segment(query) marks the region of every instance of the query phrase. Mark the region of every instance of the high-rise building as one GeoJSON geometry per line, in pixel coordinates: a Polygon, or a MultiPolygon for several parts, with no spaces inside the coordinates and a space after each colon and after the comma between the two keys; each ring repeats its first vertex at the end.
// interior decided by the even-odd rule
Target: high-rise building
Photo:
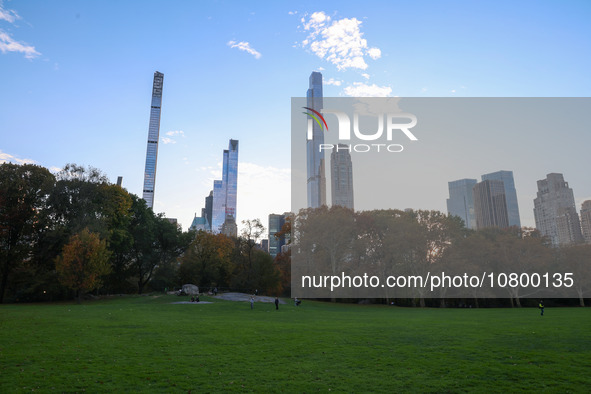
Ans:
{"type": "Polygon", "coordinates": [[[205,206],[202,210],[202,217],[203,217],[207,220],[208,226],[208,231],[211,231],[212,216],[213,202],[213,189],[205,199],[205,206]]]}
{"type": "Polygon", "coordinates": [[[214,180],[213,192],[212,211],[212,216],[211,231],[216,234],[220,232],[222,226],[225,219],[225,191],[223,187],[223,180],[214,180]]]}
{"type": "Polygon", "coordinates": [[[266,252],[268,253],[269,251],[269,240],[267,239],[262,239],[261,242],[261,249],[266,252]]]}
{"type": "Polygon", "coordinates": [[[214,186],[212,204],[212,220],[211,224],[213,233],[217,233],[221,232],[224,223],[229,217],[233,218],[234,226],[236,223],[237,187],[238,157],[238,141],[231,139],[229,143],[229,149],[223,151],[223,157],[222,180],[214,180],[214,186]]]}
{"type": "Polygon", "coordinates": [[[549,238],[553,246],[567,245],[580,242],[583,240],[580,223],[575,204],[573,191],[564,180],[563,175],[558,173],[547,174],[546,179],[537,181],[538,190],[537,196],[534,200],[534,212],[536,227],[543,235],[549,238]]]}
{"type": "Polygon", "coordinates": [[[285,214],[269,214],[269,222],[268,229],[269,233],[268,250],[270,255],[274,258],[281,252],[281,246],[285,244],[285,237],[276,238],[275,235],[280,231],[283,226],[285,222],[285,214]]]}
{"type": "Polygon", "coordinates": [[[195,216],[190,227],[189,228],[190,230],[199,231],[210,231],[210,226],[208,222],[207,223],[207,218],[203,217],[204,216],[199,217],[195,216]]]}
{"type": "Polygon", "coordinates": [[[503,182],[499,180],[485,180],[476,184],[473,188],[474,208],[476,223],[476,229],[481,229],[491,227],[505,228],[509,226],[508,221],[507,208],[505,194],[505,190],[503,182]]]}
{"type": "Polygon", "coordinates": [[[331,154],[331,186],[332,206],[338,205],[354,210],[354,205],[353,179],[352,162],[349,150],[350,146],[343,144],[334,145],[334,148],[331,154]]]}
{"type": "Polygon", "coordinates": [[[580,212],[580,216],[582,233],[584,239],[586,243],[591,244],[591,200],[587,200],[582,203],[582,207],[580,212]]]}
{"type": "Polygon", "coordinates": [[[466,228],[472,229],[476,229],[476,222],[474,208],[473,188],[477,181],[476,179],[461,179],[452,182],[448,182],[449,193],[449,197],[447,200],[447,210],[449,215],[458,216],[464,221],[466,228]]]}
{"type": "Polygon", "coordinates": [[[143,198],[146,202],[148,207],[153,208],[158,150],[159,131],[160,125],[162,99],[163,77],[163,73],[156,71],[154,74],[151,106],[147,146],[147,150],[145,167],[143,191],[143,198]]]}
{"type": "Polygon", "coordinates": [[[286,212],[282,214],[269,214],[269,224],[268,229],[269,233],[268,244],[268,251],[270,255],[274,258],[280,253],[285,252],[285,246],[290,243],[290,233],[282,235],[284,236],[276,237],[275,235],[282,230],[283,227],[288,220],[293,220],[293,213],[289,212],[286,212]]]}
{"type": "MultiPolygon", "coordinates": [[[[310,119],[308,119],[308,127],[312,127],[313,134],[311,140],[307,140],[307,195],[308,207],[313,208],[317,208],[326,204],[326,189],[325,160],[324,151],[320,151],[320,145],[324,143],[324,135],[321,127],[310,119]]],[[[307,91],[307,107],[312,108],[319,113],[323,107],[323,96],[322,73],[313,71],[309,78],[309,88],[307,91]]]]}
{"type": "Polygon", "coordinates": [[[220,232],[228,237],[237,237],[237,226],[235,218],[232,215],[228,214],[223,224],[222,225],[221,230],[220,232]]]}
{"type": "Polygon", "coordinates": [[[482,175],[482,180],[498,180],[503,181],[504,185],[506,202],[507,204],[507,211],[509,222],[509,226],[514,226],[521,227],[518,203],[516,189],[512,171],[499,171],[482,175]]]}

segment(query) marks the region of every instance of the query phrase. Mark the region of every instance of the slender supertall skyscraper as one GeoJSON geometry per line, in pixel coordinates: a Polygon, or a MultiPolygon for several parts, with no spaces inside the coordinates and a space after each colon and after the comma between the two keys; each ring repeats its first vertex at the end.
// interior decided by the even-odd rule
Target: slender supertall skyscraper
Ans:
{"type": "Polygon", "coordinates": [[[508,216],[509,222],[509,226],[514,226],[521,227],[517,196],[514,179],[512,171],[498,171],[496,172],[482,175],[482,180],[498,180],[503,181],[504,185],[508,216]]]}
{"type": "Polygon", "coordinates": [[[212,233],[219,233],[225,221],[236,222],[237,188],[238,152],[238,140],[231,139],[229,143],[229,149],[223,151],[223,158],[222,181],[218,180],[214,181],[212,216],[212,233]]]}
{"type": "Polygon", "coordinates": [[[353,176],[351,156],[349,150],[350,146],[343,144],[334,145],[331,155],[331,197],[333,206],[338,205],[354,210],[353,176]]]}
{"type": "Polygon", "coordinates": [[[143,191],[143,198],[146,202],[148,207],[153,208],[157,162],[159,134],[162,98],[163,78],[163,74],[157,71],[154,74],[152,95],[150,117],[148,135],[145,169],[143,191]]]}
{"type": "MultiPolygon", "coordinates": [[[[323,131],[319,125],[309,119],[307,124],[311,125],[313,132],[313,136],[311,140],[307,140],[307,195],[308,207],[316,208],[326,204],[326,186],[325,163],[324,151],[320,151],[320,144],[324,144],[324,136],[323,131]]],[[[307,107],[314,109],[316,111],[320,112],[323,107],[322,76],[321,72],[312,72],[309,79],[309,88],[307,91],[307,107]]]]}

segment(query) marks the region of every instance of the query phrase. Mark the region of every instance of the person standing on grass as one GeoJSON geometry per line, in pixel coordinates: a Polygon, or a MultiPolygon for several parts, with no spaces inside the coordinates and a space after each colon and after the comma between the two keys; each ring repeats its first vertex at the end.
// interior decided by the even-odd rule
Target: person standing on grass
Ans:
{"type": "Polygon", "coordinates": [[[544,314],[544,304],[542,299],[539,304],[539,308],[541,312],[541,316],[545,315],[544,314]]]}
{"type": "Polygon", "coordinates": [[[250,305],[252,310],[254,307],[254,296],[251,296],[250,301],[250,305]]]}
{"type": "Polygon", "coordinates": [[[278,310],[279,302],[278,297],[276,297],[274,303],[275,301],[276,310],[278,310]]]}

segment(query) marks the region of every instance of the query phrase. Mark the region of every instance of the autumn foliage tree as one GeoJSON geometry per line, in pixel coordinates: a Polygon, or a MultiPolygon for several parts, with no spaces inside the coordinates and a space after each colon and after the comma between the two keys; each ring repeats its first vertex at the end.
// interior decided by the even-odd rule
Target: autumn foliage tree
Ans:
{"type": "Polygon", "coordinates": [[[109,261],[110,253],[107,248],[105,241],[100,239],[98,235],[85,228],[79,233],[71,237],[69,241],[64,247],[62,253],[57,257],[55,262],[56,268],[60,282],[65,286],[75,291],[78,303],[80,303],[81,295],[85,292],[93,290],[102,285],[102,277],[106,275],[110,272],[110,268],[109,261]]]}

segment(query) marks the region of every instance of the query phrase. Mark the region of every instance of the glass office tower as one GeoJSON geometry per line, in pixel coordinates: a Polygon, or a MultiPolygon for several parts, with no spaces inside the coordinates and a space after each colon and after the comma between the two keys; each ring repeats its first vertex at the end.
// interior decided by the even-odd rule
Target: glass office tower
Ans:
{"type": "Polygon", "coordinates": [[[477,230],[491,227],[504,228],[509,227],[505,190],[503,182],[499,180],[485,180],[473,186],[474,208],[477,230]]]}
{"type": "Polygon", "coordinates": [[[504,185],[508,216],[509,222],[509,226],[514,226],[521,227],[517,196],[513,173],[512,171],[498,171],[496,172],[482,175],[482,180],[498,180],[503,181],[504,185]]]}
{"type": "Polygon", "coordinates": [[[153,208],[156,172],[157,164],[158,146],[162,99],[163,77],[162,73],[156,71],[154,74],[151,106],[149,127],[145,168],[143,192],[143,198],[146,202],[148,207],[153,208]]]}
{"type": "MultiPolygon", "coordinates": [[[[318,124],[310,119],[307,122],[312,125],[313,137],[311,140],[307,140],[307,195],[308,207],[316,208],[326,204],[326,190],[325,163],[324,152],[319,151],[320,144],[324,144],[324,132],[318,124]]],[[[309,79],[309,88],[307,92],[307,107],[312,108],[317,111],[320,112],[323,107],[322,74],[318,72],[312,72],[309,79]]]]}
{"type": "Polygon", "coordinates": [[[472,229],[476,229],[476,223],[474,209],[473,187],[477,184],[477,179],[461,179],[452,182],[448,182],[449,193],[449,197],[447,200],[447,210],[449,215],[458,216],[464,221],[466,228],[472,229]]]}
{"type": "Polygon", "coordinates": [[[212,233],[220,233],[225,220],[236,221],[237,187],[238,155],[238,140],[231,139],[229,143],[229,149],[223,151],[223,159],[222,180],[218,180],[214,181],[212,216],[212,233]]]}

